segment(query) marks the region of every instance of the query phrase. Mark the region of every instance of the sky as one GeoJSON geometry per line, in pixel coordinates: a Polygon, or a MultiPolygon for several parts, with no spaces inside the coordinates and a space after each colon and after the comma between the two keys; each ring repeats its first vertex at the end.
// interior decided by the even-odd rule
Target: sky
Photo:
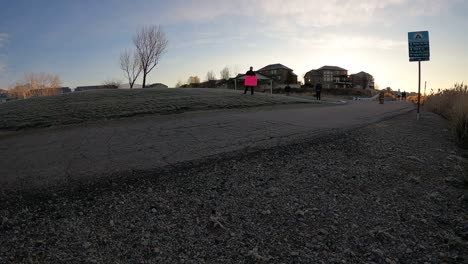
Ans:
{"type": "Polygon", "coordinates": [[[140,27],[151,25],[160,25],[169,40],[167,53],[163,55],[157,67],[149,74],[147,83],[160,82],[172,87],[179,81],[185,82],[189,76],[198,75],[203,81],[208,71],[213,71],[219,79],[221,69],[227,66],[233,72],[246,72],[251,65],[256,70],[270,64],[280,63],[294,70],[301,80],[306,72],[327,65],[339,66],[348,70],[348,74],[364,71],[372,74],[380,88],[390,87],[395,90],[417,91],[418,81],[418,62],[408,62],[408,32],[429,30],[431,57],[429,62],[422,62],[422,82],[427,81],[428,89],[448,88],[459,82],[468,83],[468,1],[462,0],[285,0],[183,0],[160,1],[156,0],[43,0],[0,0],[0,88],[6,88],[23,80],[25,72],[41,72],[58,75],[65,86],[71,87],[102,84],[105,80],[126,80],[119,66],[119,54],[126,49],[133,49],[132,38],[140,27]]]}

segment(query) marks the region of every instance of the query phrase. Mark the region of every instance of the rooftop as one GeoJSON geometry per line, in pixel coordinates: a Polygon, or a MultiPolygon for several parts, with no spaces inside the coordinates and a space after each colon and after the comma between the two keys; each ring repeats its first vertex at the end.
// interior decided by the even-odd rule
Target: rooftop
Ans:
{"type": "Polygon", "coordinates": [[[337,66],[330,66],[327,65],[323,66],[317,70],[332,70],[337,71],[335,70],[343,71],[347,71],[347,70],[337,66]]]}
{"type": "Polygon", "coordinates": [[[265,71],[279,69],[284,69],[293,71],[293,70],[281,64],[277,63],[278,64],[271,64],[260,69],[257,71],[265,71]]]}

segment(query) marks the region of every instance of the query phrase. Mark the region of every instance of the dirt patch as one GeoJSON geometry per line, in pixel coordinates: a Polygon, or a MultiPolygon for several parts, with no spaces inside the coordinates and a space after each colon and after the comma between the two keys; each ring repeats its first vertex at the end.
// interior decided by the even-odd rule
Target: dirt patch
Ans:
{"type": "Polygon", "coordinates": [[[130,181],[117,181],[97,187],[88,186],[72,193],[65,190],[41,196],[2,196],[0,203],[0,262],[27,263],[117,263],[296,263],[463,263],[468,261],[468,192],[457,167],[461,161],[460,150],[452,142],[444,120],[432,114],[425,114],[419,122],[414,122],[414,115],[405,115],[363,128],[344,133],[315,138],[307,142],[229,158],[220,157],[198,166],[185,166],[147,174],[130,181]]]}

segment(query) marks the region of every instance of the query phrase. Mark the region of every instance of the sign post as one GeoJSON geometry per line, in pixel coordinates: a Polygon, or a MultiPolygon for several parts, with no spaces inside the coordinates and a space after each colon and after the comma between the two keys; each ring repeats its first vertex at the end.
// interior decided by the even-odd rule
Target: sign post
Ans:
{"type": "Polygon", "coordinates": [[[418,101],[417,116],[417,120],[419,120],[420,112],[421,90],[421,61],[430,61],[429,35],[428,31],[419,31],[417,32],[408,32],[409,59],[409,62],[418,61],[418,101]]]}

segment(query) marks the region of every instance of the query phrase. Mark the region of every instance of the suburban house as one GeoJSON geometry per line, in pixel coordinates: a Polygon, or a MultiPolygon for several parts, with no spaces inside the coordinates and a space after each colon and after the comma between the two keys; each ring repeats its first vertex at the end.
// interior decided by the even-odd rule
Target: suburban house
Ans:
{"type": "Polygon", "coordinates": [[[297,84],[297,75],[293,73],[293,70],[283,65],[278,63],[279,64],[272,64],[264,67],[256,71],[256,72],[268,77],[272,79],[277,83],[282,84],[297,84]]]}
{"type": "Polygon", "coordinates": [[[146,88],[168,88],[168,86],[164,84],[160,83],[153,83],[155,84],[151,84],[145,87],[146,88]]]}
{"type": "Polygon", "coordinates": [[[324,66],[320,68],[312,70],[306,73],[304,77],[304,84],[315,87],[316,84],[321,83],[323,88],[348,88],[351,84],[347,74],[347,70],[336,66],[324,66]]]}
{"type": "Polygon", "coordinates": [[[374,89],[374,79],[372,75],[368,73],[362,71],[360,72],[355,74],[351,74],[350,76],[350,80],[353,88],[372,89],[374,89]]]}
{"type": "Polygon", "coordinates": [[[94,90],[111,89],[118,89],[118,87],[117,86],[109,85],[98,85],[94,86],[80,86],[76,87],[74,91],[76,92],[83,91],[94,90]]]}

